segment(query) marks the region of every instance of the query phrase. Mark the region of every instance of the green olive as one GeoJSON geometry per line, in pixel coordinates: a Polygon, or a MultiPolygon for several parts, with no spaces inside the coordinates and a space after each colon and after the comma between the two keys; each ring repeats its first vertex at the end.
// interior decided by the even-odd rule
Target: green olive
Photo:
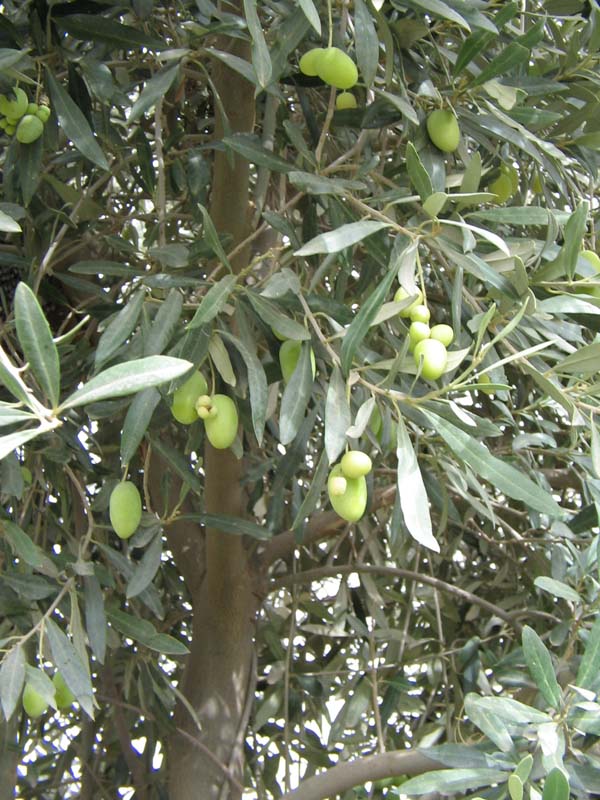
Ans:
{"type": "Polygon", "coordinates": [[[412,352],[420,341],[429,338],[430,334],[430,328],[426,322],[412,322],[409,328],[409,350],[412,352]]]}
{"type": "Polygon", "coordinates": [[[233,400],[228,395],[216,394],[210,397],[210,406],[200,405],[198,409],[205,409],[209,412],[204,421],[207,437],[212,446],[217,449],[226,449],[231,446],[236,439],[239,421],[237,409],[233,400]]]}
{"type": "MultiPolygon", "coordinates": [[[[409,318],[413,309],[421,304],[423,297],[422,292],[417,289],[416,292],[417,296],[413,303],[399,311],[399,316],[403,318],[409,318]]],[[[408,292],[403,287],[399,287],[394,296],[393,300],[397,303],[401,302],[410,296],[408,292]]]]}
{"type": "Polygon", "coordinates": [[[33,115],[37,115],[39,108],[38,104],[34,102],[30,102],[27,107],[26,112],[26,114],[33,115]]]}
{"type": "Polygon", "coordinates": [[[336,99],[336,109],[339,110],[353,109],[357,107],[357,101],[355,96],[350,92],[345,91],[339,94],[336,99]]]}
{"type": "Polygon", "coordinates": [[[299,62],[299,68],[302,73],[308,76],[313,77],[317,76],[321,57],[325,52],[325,48],[314,48],[304,53],[299,62]]]}
{"type": "Polygon", "coordinates": [[[412,322],[417,322],[428,323],[432,314],[430,312],[426,305],[420,304],[415,306],[411,306],[410,318],[412,322]]]}
{"type": "Polygon", "coordinates": [[[436,147],[444,152],[452,152],[457,149],[460,139],[460,131],[457,118],[451,110],[445,109],[437,109],[430,113],[427,119],[426,125],[429,136],[432,142],[436,147]]]}
{"type": "Polygon", "coordinates": [[[361,451],[348,451],[343,456],[340,463],[343,475],[347,478],[356,478],[367,475],[372,470],[372,462],[370,457],[365,453],[361,451]]]}
{"type": "Polygon", "coordinates": [[[207,383],[203,375],[199,372],[195,372],[179,387],[174,391],[171,408],[172,416],[179,422],[186,425],[193,424],[198,418],[198,414],[196,410],[196,402],[199,396],[206,394],[208,388],[207,383]]]}
{"type": "Polygon", "coordinates": [[[44,123],[36,116],[28,114],[23,116],[16,129],[16,137],[19,142],[25,144],[30,144],[37,140],[43,134],[44,123]]]}
{"type": "Polygon", "coordinates": [[[367,487],[365,477],[347,478],[343,475],[341,464],[336,464],[331,471],[328,480],[328,494],[332,505],[337,514],[347,521],[354,522],[360,519],[366,510],[367,498],[367,487]],[[336,493],[340,485],[339,478],[344,478],[346,482],[345,491],[341,494],[336,493]]]}
{"type": "Polygon", "coordinates": [[[131,481],[123,481],[114,488],[111,494],[109,502],[109,514],[112,527],[119,538],[124,539],[130,538],[138,527],[142,514],[142,506],[140,494],[136,486],[131,481]]]}
{"type": "Polygon", "coordinates": [[[51,110],[48,106],[42,105],[37,109],[36,115],[43,123],[47,122],[51,114],[51,110]]]}
{"type": "Polygon", "coordinates": [[[447,364],[447,353],[446,348],[439,340],[427,338],[420,341],[416,344],[414,351],[414,357],[415,363],[418,367],[422,357],[421,375],[428,380],[437,380],[445,371],[447,364]]]}
{"type": "Polygon", "coordinates": [[[454,332],[452,326],[445,324],[437,324],[432,327],[430,333],[430,338],[438,340],[447,348],[452,342],[454,338],[454,332]]]}
{"type": "Polygon", "coordinates": [[[37,718],[44,714],[48,708],[48,702],[35,690],[31,684],[26,684],[22,696],[22,704],[25,711],[30,718],[37,718]]]}
{"type": "MultiPolygon", "coordinates": [[[[283,378],[286,384],[289,381],[296,368],[300,357],[302,345],[301,341],[288,339],[284,341],[279,350],[279,359],[283,378]]],[[[310,359],[313,378],[316,376],[316,364],[314,352],[311,347],[310,352],[310,359]]]]}
{"type": "Polygon", "coordinates": [[[55,687],[55,697],[57,708],[60,710],[65,710],[71,707],[75,701],[75,697],[65,682],[63,677],[58,671],[53,676],[52,681],[55,687]]]}
{"type": "Polygon", "coordinates": [[[317,74],[324,82],[339,89],[345,90],[351,88],[357,83],[358,77],[358,71],[356,65],[352,59],[340,49],[336,47],[328,47],[318,59],[317,66],[318,70],[317,74]]]}

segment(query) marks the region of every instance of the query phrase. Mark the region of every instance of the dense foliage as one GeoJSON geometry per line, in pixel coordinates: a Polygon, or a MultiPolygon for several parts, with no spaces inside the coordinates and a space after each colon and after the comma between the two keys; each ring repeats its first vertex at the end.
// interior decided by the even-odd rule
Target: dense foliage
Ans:
{"type": "Polygon", "coordinates": [[[598,514],[600,508],[599,327],[600,5],[597,1],[392,0],[235,2],[130,0],[8,0],[0,5],[0,81],[2,125],[0,228],[0,544],[1,734],[0,770],[6,789],[20,798],[236,798],[307,797],[468,797],[562,800],[600,795],[600,651],[598,514]],[[359,69],[327,61],[298,69],[302,54],[336,45],[359,69]],[[369,453],[372,470],[358,457],[349,472],[334,466],[347,448],[369,453]],[[353,94],[336,105],[336,85],[353,94]],[[328,769],[352,760],[360,771],[328,769]]]}

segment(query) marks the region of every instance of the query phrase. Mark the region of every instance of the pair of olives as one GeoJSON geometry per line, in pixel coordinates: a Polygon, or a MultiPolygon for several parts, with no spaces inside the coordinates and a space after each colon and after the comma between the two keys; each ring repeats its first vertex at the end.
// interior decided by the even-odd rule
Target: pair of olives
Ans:
{"type": "Polygon", "coordinates": [[[25,144],[33,143],[42,135],[45,124],[50,116],[50,108],[46,105],[39,105],[35,103],[30,103],[27,94],[22,88],[15,86],[13,90],[14,99],[10,99],[4,95],[0,95],[0,127],[9,135],[15,135],[19,142],[25,144]]]}
{"type": "Polygon", "coordinates": [[[365,476],[372,470],[372,462],[368,454],[361,451],[347,451],[339,463],[332,468],[328,480],[328,494],[332,505],[337,514],[347,521],[352,522],[358,521],[363,515],[366,509],[367,499],[367,488],[365,476]]]}
{"type": "MultiPolygon", "coordinates": [[[[318,77],[326,83],[338,89],[345,90],[352,88],[358,82],[358,72],[355,62],[343,51],[335,46],[326,48],[314,48],[306,52],[301,58],[299,64],[300,71],[304,74],[311,77],[318,77]]],[[[349,102],[347,98],[341,102],[349,102]]]]}
{"type": "MultiPolygon", "coordinates": [[[[22,698],[23,709],[30,718],[35,719],[39,717],[47,711],[49,705],[46,699],[35,689],[31,683],[27,683],[23,691],[22,698]]],[[[56,672],[52,679],[55,690],[55,702],[58,709],[62,711],[69,709],[73,704],[75,700],[75,696],[68,687],[60,673],[56,672]]]]}
{"type": "Polygon", "coordinates": [[[203,374],[196,372],[174,392],[171,407],[171,411],[175,419],[181,423],[188,425],[194,423],[199,418],[203,420],[208,440],[217,449],[225,449],[231,446],[235,440],[238,428],[238,413],[234,401],[226,395],[220,394],[208,395],[208,386],[203,374]]]}

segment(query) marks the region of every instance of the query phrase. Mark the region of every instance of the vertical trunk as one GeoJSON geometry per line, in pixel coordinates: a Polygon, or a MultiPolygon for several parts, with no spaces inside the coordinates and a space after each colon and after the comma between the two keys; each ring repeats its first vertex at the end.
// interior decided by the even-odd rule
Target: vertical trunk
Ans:
{"type": "MultiPolygon", "coordinates": [[[[200,741],[196,745],[188,738],[175,735],[170,748],[170,800],[238,800],[243,774],[243,744],[250,700],[254,692],[254,630],[257,607],[252,568],[242,539],[210,528],[206,532],[205,575],[197,590],[191,592],[194,612],[192,646],[182,683],[182,690],[195,711],[202,727],[200,735],[189,712],[180,705],[176,714],[176,724],[200,741]]],[[[246,161],[218,151],[215,156],[210,213],[217,230],[231,234],[234,244],[242,242],[248,231],[249,207],[249,166],[246,161]]],[[[218,451],[207,444],[205,455],[205,502],[207,512],[244,516],[245,500],[241,485],[243,467],[230,450],[218,451]]],[[[252,131],[254,120],[254,99],[252,85],[218,61],[213,67],[213,80],[232,132],[252,131]]],[[[225,40],[219,46],[249,61],[249,46],[238,40],[225,40]]],[[[216,127],[215,139],[223,138],[225,126],[215,102],[216,127]]],[[[237,272],[245,265],[246,253],[240,252],[232,264],[237,272]]],[[[240,15],[242,5],[234,2],[240,15]]]]}

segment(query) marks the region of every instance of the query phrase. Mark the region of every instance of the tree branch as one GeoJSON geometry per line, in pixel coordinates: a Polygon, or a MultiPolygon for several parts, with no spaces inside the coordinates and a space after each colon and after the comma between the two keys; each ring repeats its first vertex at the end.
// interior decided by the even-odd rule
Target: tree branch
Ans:
{"type": "Polygon", "coordinates": [[[383,566],[354,563],[356,564],[326,566],[294,574],[288,575],[272,580],[270,586],[272,590],[302,582],[308,582],[338,575],[344,575],[357,572],[386,575],[399,579],[411,580],[426,584],[446,593],[451,594],[465,601],[478,606],[506,621],[520,636],[522,627],[516,618],[517,614],[506,611],[500,607],[468,591],[429,575],[405,569],[383,566]]]}
{"type": "MultiPolygon", "coordinates": [[[[334,511],[325,511],[314,515],[309,522],[304,533],[302,545],[306,546],[330,537],[337,535],[340,530],[346,527],[348,523],[337,515],[334,511]]],[[[279,559],[288,558],[293,552],[297,544],[295,533],[289,530],[275,536],[265,547],[260,557],[261,566],[265,568],[279,559]]],[[[396,491],[396,484],[376,491],[368,511],[392,505],[395,499],[396,491]]]]}
{"type": "Polygon", "coordinates": [[[325,800],[368,782],[401,775],[417,775],[443,767],[437,762],[428,758],[417,750],[405,750],[371,755],[354,761],[341,763],[302,782],[298,788],[281,796],[280,800],[325,800]]]}

